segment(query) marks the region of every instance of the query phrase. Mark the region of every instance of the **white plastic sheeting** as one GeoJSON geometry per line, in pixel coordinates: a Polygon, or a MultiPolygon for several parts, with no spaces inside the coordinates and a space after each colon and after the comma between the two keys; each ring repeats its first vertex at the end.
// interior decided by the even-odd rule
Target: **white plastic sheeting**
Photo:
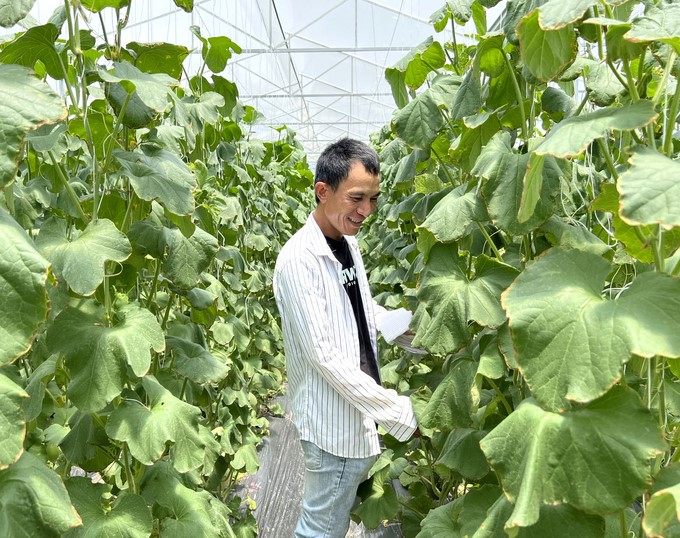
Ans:
{"type": "MultiPolygon", "coordinates": [[[[271,127],[285,124],[297,133],[312,163],[326,143],[345,136],[366,140],[369,134],[389,122],[395,107],[389,86],[384,77],[384,69],[398,61],[412,48],[435,33],[429,19],[431,14],[444,5],[445,0],[195,0],[193,12],[187,13],[176,7],[172,0],[132,0],[128,24],[123,31],[122,42],[168,42],[187,46],[195,52],[184,62],[188,73],[193,74],[201,67],[200,43],[190,30],[191,25],[199,26],[204,37],[226,35],[243,48],[243,54],[233,56],[222,75],[237,83],[243,103],[254,106],[264,117],[255,129],[255,136],[266,140],[279,136],[271,127]]],[[[37,0],[31,14],[38,23],[45,23],[63,0],[37,0]]],[[[107,8],[101,15],[111,40],[115,29],[115,11],[107,8]]],[[[102,36],[102,26],[99,16],[92,16],[89,25],[96,35],[102,36]]],[[[465,28],[457,27],[457,41],[466,41],[465,33],[475,31],[471,21],[465,28]]],[[[451,40],[451,25],[435,37],[442,42],[451,40]]]]}

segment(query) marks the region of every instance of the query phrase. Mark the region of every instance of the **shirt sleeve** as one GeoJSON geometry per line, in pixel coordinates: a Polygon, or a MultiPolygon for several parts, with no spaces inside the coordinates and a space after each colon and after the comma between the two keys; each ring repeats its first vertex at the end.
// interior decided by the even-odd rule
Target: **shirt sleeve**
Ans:
{"type": "Polygon", "coordinates": [[[391,435],[401,441],[407,440],[415,432],[417,425],[410,400],[407,396],[398,395],[394,390],[385,388],[376,383],[370,376],[361,371],[359,365],[354,366],[335,342],[341,328],[334,327],[328,310],[334,306],[327,304],[323,283],[317,267],[308,260],[298,258],[283,265],[276,274],[278,302],[291,334],[299,343],[308,361],[321,375],[346,401],[380,425],[391,435]]]}

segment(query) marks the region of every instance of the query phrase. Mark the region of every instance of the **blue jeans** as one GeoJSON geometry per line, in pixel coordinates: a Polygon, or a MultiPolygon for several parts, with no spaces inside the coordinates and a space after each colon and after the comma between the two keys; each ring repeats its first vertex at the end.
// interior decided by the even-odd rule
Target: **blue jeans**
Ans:
{"type": "Polygon", "coordinates": [[[365,458],[345,458],[336,456],[324,451],[312,443],[301,440],[305,462],[304,493],[301,513],[295,532],[295,538],[344,538],[349,527],[350,519],[349,515],[355,500],[358,486],[367,478],[370,469],[376,460],[377,456],[365,458]]]}

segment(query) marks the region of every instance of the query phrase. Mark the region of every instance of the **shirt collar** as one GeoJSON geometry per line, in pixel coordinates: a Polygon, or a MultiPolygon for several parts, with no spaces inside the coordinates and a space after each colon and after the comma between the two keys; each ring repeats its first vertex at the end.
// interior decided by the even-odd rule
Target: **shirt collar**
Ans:
{"type": "MultiPolygon", "coordinates": [[[[331,249],[312,212],[308,218],[305,226],[308,230],[311,250],[318,256],[327,256],[334,260],[336,259],[331,249]]],[[[357,251],[358,245],[355,237],[349,236],[344,236],[351,250],[357,251]]]]}

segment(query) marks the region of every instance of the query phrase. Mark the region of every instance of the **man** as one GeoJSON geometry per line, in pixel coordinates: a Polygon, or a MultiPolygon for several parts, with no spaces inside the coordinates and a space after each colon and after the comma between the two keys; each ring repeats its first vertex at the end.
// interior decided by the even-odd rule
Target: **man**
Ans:
{"type": "Polygon", "coordinates": [[[417,425],[409,399],[381,386],[377,356],[376,313],[384,311],[371,297],[365,270],[355,237],[364,221],[375,209],[379,193],[379,162],[376,152],[364,143],[348,138],[327,146],[317,162],[314,189],[318,204],[305,224],[284,246],[277,260],[274,276],[274,290],[282,321],[289,385],[294,417],[305,457],[305,482],[302,511],[295,533],[296,538],[343,538],[349,526],[349,515],[359,484],[365,479],[380,450],[376,423],[402,442],[417,432],[417,425]]]}

